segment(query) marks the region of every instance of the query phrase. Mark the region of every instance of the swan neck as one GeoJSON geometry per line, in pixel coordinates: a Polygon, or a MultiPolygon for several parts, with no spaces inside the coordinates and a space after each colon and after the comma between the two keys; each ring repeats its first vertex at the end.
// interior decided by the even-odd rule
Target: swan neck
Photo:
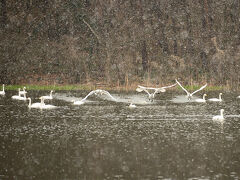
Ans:
{"type": "Polygon", "coordinates": [[[27,106],[31,107],[31,98],[29,98],[29,105],[27,106]]]}
{"type": "Polygon", "coordinates": [[[220,114],[223,118],[223,110],[222,111],[221,109],[220,114]]]}
{"type": "Polygon", "coordinates": [[[221,97],[222,94],[219,94],[219,100],[223,99],[221,97]]]}

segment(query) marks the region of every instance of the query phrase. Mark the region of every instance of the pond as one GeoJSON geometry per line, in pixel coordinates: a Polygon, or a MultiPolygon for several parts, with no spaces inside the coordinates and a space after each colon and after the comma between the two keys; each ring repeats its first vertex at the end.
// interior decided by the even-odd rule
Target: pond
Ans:
{"type": "MultiPolygon", "coordinates": [[[[0,96],[0,179],[92,179],[96,180],[101,179],[138,179],[142,180],[155,179],[240,179],[240,99],[235,98],[239,95],[227,92],[223,93],[223,102],[213,102],[199,103],[191,101],[182,101],[184,93],[172,91],[159,94],[153,102],[148,101],[146,94],[134,92],[123,93],[117,92],[110,92],[118,101],[112,101],[105,97],[90,96],[86,103],[78,106],[73,104],[72,100],[85,97],[89,92],[83,91],[63,91],[55,92],[53,100],[46,100],[45,103],[56,105],[56,109],[47,110],[29,109],[27,101],[21,101],[10,99],[17,92],[7,91],[5,96],[0,96]],[[224,109],[225,122],[212,121],[213,116],[220,114],[220,109],[224,109]],[[136,104],[137,108],[128,108],[131,102],[136,104]]],[[[27,96],[31,97],[33,102],[39,101],[39,96],[46,95],[47,91],[28,91],[27,96]]],[[[207,97],[218,97],[219,92],[210,92],[207,97]]],[[[203,94],[198,93],[199,97],[203,94]]]]}

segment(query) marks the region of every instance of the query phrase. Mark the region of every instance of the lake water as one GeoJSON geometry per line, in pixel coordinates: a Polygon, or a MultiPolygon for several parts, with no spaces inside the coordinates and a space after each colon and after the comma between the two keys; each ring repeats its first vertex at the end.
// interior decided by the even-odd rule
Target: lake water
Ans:
{"type": "MultiPolygon", "coordinates": [[[[28,102],[12,100],[11,96],[18,93],[14,91],[7,91],[5,96],[0,96],[0,179],[56,179],[60,180],[83,179],[91,180],[110,179],[123,180],[137,179],[141,180],[164,179],[227,179],[240,179],[240,99],[236,98],[239,94],[223,93],[223,102],[217,103],[210,102],[204,103],[188,102],[184,100],[184,92],[168,92],[157,95],[155,102],[149,102],[145,94],[136,92],[124,93],[110,92],[117,100],[117,102],[112,101],[105,97],[90,97],[86,103],[79,106],[73,105],[72,100],[82,98],[89,93],[85,91],[55,92],[54,99],[44,102],[58,106],[58,108],[51,110],[28,109],[28,102]],[[220,114],[220,109],[224,109],[225,123],[213,121],[212,116],[220,114]],[[130,102],[136,103],[137,107],[132,109],[128,107],[130,102]]],[[[49,94],[45,91],[30,91],[26,94],[35,102],[39,101],[38,96],[49,94]]],[[[206,98],[217,97],[219,92],[210,92],[206,98]]],[[[199,93],[199,97],[203,94],[199,93]]]]}

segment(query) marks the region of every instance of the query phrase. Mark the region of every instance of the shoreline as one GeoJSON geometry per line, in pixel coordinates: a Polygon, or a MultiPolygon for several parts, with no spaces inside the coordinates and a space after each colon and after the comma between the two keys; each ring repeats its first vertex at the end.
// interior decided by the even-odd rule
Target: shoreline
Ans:
{"type": "MultiPolygon", "coordinates": [[[[98,84],[75,84],[55,85],[31,85],[27,84],[17,85],[6,85],[5,83],[5,90],[18,90],[18,88],[21,88],[26,87],[27,90],[56,90],[54,91],[61,90],[89,90],[89,91],[98,89],[102,89],[110,91],[121,91],[126,92],[131,91],[135,91],[137,87],[137,85],[121,86],[114,86],[108,85],[110,86],[103,84],[104,85],[98,84]]],[[[213,86],[209,85],[203,90],[208,91],[229,91],[230,89],[229,87],[217,86],[213,86]]],[[[196,85],[192,85],[192,86],[187,85],[183,87],[191,91],[193,91],[201,87],[201,86],[196,85]]],[[[181,90],[181,88],[177,86],[175,87],[174,87],[167,89],[171,91],[174,90],[181,90]]],[[[149,87],[163,87],[160,85],[148,85],[141,84],[141,85],[149,87]]],[[[237,90],[231,90],[235,92],[237,90]]]]}

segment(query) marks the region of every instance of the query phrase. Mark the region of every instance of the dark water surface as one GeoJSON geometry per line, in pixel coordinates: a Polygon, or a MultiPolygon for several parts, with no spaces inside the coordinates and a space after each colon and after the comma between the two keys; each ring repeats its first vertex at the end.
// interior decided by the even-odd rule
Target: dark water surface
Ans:
{"type": "MultiPolygon", "coordinates": [[[[168,92],[158,95],[156,100],[152,103],[148,102],[145,94],[132,92],[127,94],[113,93],[113,96],[117,98],[118,102],[109,101],[103,98],[90,97],[88,102],[79,106],[74,106],[71,101],[79,97],[83,98],[89,92],[56,92],[54,99],[45,102],[58,106],[58,109],[49,110],[29,109],[27,106],[28,102],[14,100],[10,98],[17,92],[10,91],[4,96],[0,96],[0,179],[92,179],[96,180],[101,179],[138,179],[142,180],[163,179],[240,179],[240,99],[236,98],[238,94],[224,93],[223,97],[224,101],[219,103],[213,102],[202,103],[174,101],[178,98],[181,100],[183,93],[168,92]],[[225,123],[213,121],[212,117],[219,114],[220,109],[224,109],[225,123]],[[136,103],[137,107],[131,110],[128,106],[130,102],[136,103]]],[[[40,95],[45,95],[49,92],[40,91],[27,93],[31,97],[35,103],[40,95]]],[[[218,97],[218,92],[211,92],[207,97],[218,97]]]]}

